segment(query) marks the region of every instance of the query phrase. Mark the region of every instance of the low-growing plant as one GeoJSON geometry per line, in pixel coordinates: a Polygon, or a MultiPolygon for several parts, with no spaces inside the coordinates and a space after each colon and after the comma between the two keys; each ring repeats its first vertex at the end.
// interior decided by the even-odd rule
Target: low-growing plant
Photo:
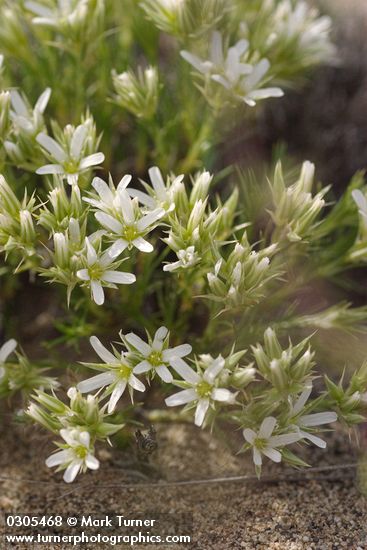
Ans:
{"type": "Polygon", "coordinates": [[[300,86],[316,66],[337,60],[337,52],[330,39],[332,21],[302,0],[150,0],[118,2],[99,0],[48,0],[11,2],[0,0],[1,25],[0,166],[0,245],[5,261],[1,274],[12,295],[12,281],[25,271],[33,283],[39,277],[54,287],[51,299],[64,303],[70,309],[54,324],[61,335],[54,344],[76,344],[88,335],[98,362],[82,361],[84,378],[73,375],[73,386],[67,389],[68,403],[57,393],[65,382],[65,374],[53,358],[48,362],[56,377],[44,376],[44,366],[31,363],[9,339],[0,350],[0,397],[22,392],[27,417],[57,436],[57,451],[46,460],[47,465],[64,471],[64,481],[72,482],[79,472],[100,467],[94,449],[128,426],[135,407],[141,408],[147,386],[160,386],[165,400],[164,418],[191,420],[197,427],[214,429],[223,422],[244,434],[240,451],[250,451],[259,477],[264,457],[296,467],[308,466],[296,451],[305,445],[327,446],[319,434],[339,420],[349,427],[365,420],[367,381],[366,363],[347,381],[336,382],[330,374],[322,379],[312,335],[318,329],[365,330],[367,307],[355,307],[343,300],[307,314],[296,309],[297,293],[316,281],[334,282],[367,263],[367,188],[362,174],[357,174],[337,201],[330,188],[315,182],[315,165],[306,160],[298,170],[285,168],[285,158],[264,169],[265,178],[227,164],[222,149],[234,126],[253,128],[266,101],[278,102],[291,87],[300,86]],[[106,346],[98,339],[107,333],[116,340],[106,346]],[[124,395],[130,396],[129,415],[124,415],[124,395]]]}

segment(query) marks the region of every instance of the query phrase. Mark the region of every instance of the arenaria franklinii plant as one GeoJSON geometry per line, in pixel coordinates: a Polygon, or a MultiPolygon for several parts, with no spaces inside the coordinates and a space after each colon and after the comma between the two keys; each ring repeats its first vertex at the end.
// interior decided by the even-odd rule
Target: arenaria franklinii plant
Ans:
{"type": "Polygon", "coordinates": [[[59,304],[62,318],[54,320],[61,337],[45,343],[51,359],[36,365],[26,357],[12,337],[0,348],[0,398],[22,394],[25,421],[38,423],[56,436],[57,451],[46,459],[46,465],[64,471],[64,480],[71,483],[80,472],[100,467],[94,450],[128,427],[136,406],[142,409],[147,388],[152,384],[161,389],[164,418],[191,421],[200,429],[216,429],[223,421],[244,435],[240,452],[250,451],[259,477],[264,459],[306,467],[298,451],[305,445],[327,446],[320,434],[338,421],[350,427],[366,418],[367,363],[339,381],[323,372],[312,340],[317,329],[365,330],[367,308],[336,301],[309,313],[296,309],[297,293],[317,280],[330,282],[367,265],[367,189],[362,174],[357,174],[337,201],[331,187],[318,184],[313,163],[307,160],[297,169],[289,169],[289,160],[280,158],[266,171],[266,181],[235,166],[227,166],[222,149],[234,127],[255,129],[268,102],[274,109],[291,88],[300,87],[317,65],[337,63],[338,53],[331,40],[332,20],[301,0],[127,0],[123,3],[100,0],[59,0],[19,1],[1,0],[0,189],[0,246],[4,261],[1,269],[3,300],[11,300],[20,284],[34,285],[43,280],[43,291],[59,304]],[[95,359],[86,350],[68,377],[54,349],[77,344],[89,336],[95,359]],[[44,375],[46,365],[54,377],[44,375]]]}

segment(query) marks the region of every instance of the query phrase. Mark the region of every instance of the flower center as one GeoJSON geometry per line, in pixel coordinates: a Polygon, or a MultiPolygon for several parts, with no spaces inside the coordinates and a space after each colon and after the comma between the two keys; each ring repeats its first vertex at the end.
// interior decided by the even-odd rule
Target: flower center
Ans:
{"type": "Polygon", "coordinates": [[[212,388],[211,384],[205,381],[201,381],[201,382],[197,384],[196,389],[197,394],[202,398],[211,396],[212,388]]]}
{"type": "Polygon", "coordinates": [[[100,280],[104,272],[103,268],[97,263],[91,266],[88,266],[88,273],[90,277],[91,280],[100,280]]]}
{"type": "Polygon", "coordinates": [[[86,447],[82,446],[77,446],[79,447],[74,448],[74,451],[77,457],[81,459],[84,459],[87,455],[88,454],[88,450],[86,447]]]}
{"type": "Polygon", "coordinates": [[[267,440],[262,438],[256,438],[254,442],[254,446],[258,449],[261,450],[267,447],[267,440]]]}
{"type": "Polygon", "coordinates": [[[126,240],[130,242],[137,238],[140,235],[134,226],[125,226],[122,232],[122,235],[126,240]]]}
{"type": "Polygon", "coordinates": [[[132,370],[130,366],[123,364],[122,363],[119,367],[118,372],[119,377],[123,379],[128,379],[131,373],[131,369],[132,370]]]}
{"type": "Polygon", "coordinates": [[[157,367],[161,365],[162,363],[162,356],[161,352],[157,351],[153,351],[149,356],[148,359],[149,363],[154,367],[157,367]]]}
{"type": "Polygon", "coordinates": [[[69,159],[63,163],[63,167],[64,167],[66,173],[70,174],[74,174],[78,172],[79,167],[79,163],[75,160],[73,159],[69,159]]]}

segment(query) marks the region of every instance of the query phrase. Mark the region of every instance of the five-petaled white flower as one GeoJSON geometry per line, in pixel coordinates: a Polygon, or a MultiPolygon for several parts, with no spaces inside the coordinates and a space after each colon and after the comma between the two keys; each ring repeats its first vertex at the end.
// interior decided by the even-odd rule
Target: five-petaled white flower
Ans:
{"type": "Polygon", "coordinates": [[[99,467],[99,460],[94,456],[94,452],[90,442],[90,434],[86,431],[81,431],[74,429],[61,429],[60,434],[66,443],[66,445],[62,445],[63,449],[49,456],[46,460],[46,464],[49,468],[58,466],[58,470],[65,469],[63,478],[65,482],[72,483],[80,471],[84,472],[88,469],[97,470],[99,467]]]}
{"type": "Polygon", "coordinates": [[[115,409],[117,403],[123,394],[128,385],[132,397],[132,390],[136,390],[141,392],[145,392],[145,386],[133,373],[133,367],[130,363],[129,358],[122,352],[119,357],[107,350],[96,336],[91,336],[90,342],[97,355],[104,361],[105,365],[96,365],[92,367],[103,372],[77,384],[77,389],[82,393],[88,393],[106,386],[105,395],[111,395],[108,406],[108,414],[112,413],[115,409]]]}
{"type": "Polygon", "coordinates": [[[152,187],[142,181],[142,183],[147,191],[146,193],[140,190],[133,188],[127,188],[128,195],[133,198],[137,197],[141,204],[151,210],[158,208],[162,208],[167,212],[171,212],[175,207],[175,194],[183,180],[184,176],[180,175],[176,177],[171,182],[170,177],[165,185],[161,172],[158,167],[154,166],[149,169],[148,171],[152,187]]]}
{"type": "Polygon", "coordinates": [[[120,195],[119,192],[121,189],[125,189],[132,179],[132,175],[126,174],[120,181],[115,189],[111,181],[109,185],[99,177],[95,177],[92,182],[92,186],[98,195],[93,194],[89,197],[84,197],[83,200],[91,205],[98,210],[105,212],[114,216],[118,215],[121,209],[120,195]]]}
{"type": "Polygon", "coordinates": [[[14,352],[15,348],[16,348],[17,344],[16,340],[12,339],[11,339],[4,343],[0,349],[0,381],[1,383],[1,379],[5,376],[5,369],[4,365],[6,362],[9,355],[14,352]]]}
{"type": "Polygon", "coordinates": [[[197,70],[204,75],[209,77],[233,93],[237,98],[242,100],[252,107],[256,105],[256,101],[271,97],[281,97],[285,94],[279,87],[271,87],[263,88],[262,85],[270,68],[270,62],[266,59],[262,59],[255,64],[243,62],[242,57],[247,61],[246,54],[248,57],[249,43],[246,39],[242,39],[229,49],[225,58],[223,47],[223,42],[221,33],[217,31],[212,33],[212,38],[210,54],[210,60],[203,60],[191,53],[185,50],[181,51],[181,56],[197,70]]]}
{"type": "Polygon", "coordinates": [[[281,462],[282,455],[278,448],[291,444],[300,440],[302,437],[299,432],[282,434],[273,436],[272,434],[278,421],[273,417],[266,417],[262,422],[258,433],[249,428],[243,429],[243,435],[248,444],[252,446],[253,450],[253,460],[256,467],[261,467],[262,463],[262,455],[264,455],[275,462],[281,462]]]}
{"type": "Polygon", "coordinates": [[[14,125],[29,134],[33,135],[39,132],[43,125],[43,114],[50,99],[51,91],[50,87],[45,90],[38,99],[33,109],[30,108],[17,90],[12,90],[10,93],[12,110],[11,110],[10,115],[14,125]]]}
{"type": "Polygon", "coordinates": [[[194,402],[196,403],[195,422],[196,426],[202,426],[207,412],[210,406],[216,401],[231,404],[235,403],[235,394],[231,393],[228,389],[217,387],[218,377],[224,368],[225,364],[223,357],[219,356],[212,360],[211,364],[206,368],[204,372],[199,374],[191,368],[180,358],[174,357],[171,361],[171,365],[175,370],[185,381],[191,387],[183,390],[169,397],[165,401],[167,406],[175,406],[194,402]]]}
{"type": "Polygon", "coordinates": [[[193,267],[200,259],[196,251],[195,250],[195,246],[190,246],[186,249],[179,250],[176,254],[178,258],[178,261],[170,263],[165,264],[162,271],[166,271],[170,272],[181,268],[185,269],[193,267]]]}
{"type": "Polygon", "coordinates": [[[91,290],[92,297],[97,305],[102,305],[104,302],[104,293],[102,283],[106,283],[105,286],[116,288],[115,284],[131,284],[135,282],[136,278],[134,274],[108,269],[115,265],[108,249],[99,257],[94,247],[90,242],[87,236],[85,240],[87,252],[87,267],[83,269],[78,270],[76,274],[79,279],[89,283],[91,290]]]}
{"type": "Polygon", "coordinates": [[[114,235],[118,237],[110,248],[110,254],[112,258],[119,256],[125,249],[135,247],[141,251],[148,253],[153,251],[153,246],[143,238],[148,233],[154,229],[159,219],[165,215],[164,209],[158,208],[143,215],[139,207],[136,199],[132,200],[124,187],[118,190],[120,202],[120,212],[118,217],[115,217],[102,211],[95,212],[95,217],[102,226],[114,235]]]}
{"type": "Polygon", "coordinates": [[[87,124],[81,124],[73,130],[69,148],[62,146],[55,140],[46,134],[42,133],[38,134],[36,138],[37,142],[46,150],[52,160],[57,163],[44,165],[36,170],[36,174],[58,174],[65,178],[70,185],[78,184],[78,175],[82,172],[102,163],[105,157],[103,153],[99,152],[83,157],[85,147],[86,147],[88,135],[88,128],[87,124]]]}
{"type": "Polygon", "coordinates": [[[307,401],[312,391],[312,383],[309,383],[291,408],[289,415],[289,421],[296,425],[302,438],[308,440],[315,445],[321,448],[326,448],[326,442],[322,439],[305,430],[310,427],[314,427],[335,422],[337,419],[337,414],[332,411],[328,411],[304,415],[299,416],[307,401]]]}
{"type": "Polygon", "coordinates": [[[123,337],[131,347],[132,346],[140,356],[140,362],[134,367],[133,372],[137,374],[145,373],[149,371],[156,371],[159,376],[164,382],[170,383],[174,380],[171,373],[167,368],[171,363],[174,358],[181,358],[191,353],[192,349],[191,345],[187,344],[183,344],[172,348],[164,348],[168,334],[168,329],[165,327],[160,327],[156,332],[153,341],[147,343],[134,333],[129,333],[123,337]]]}

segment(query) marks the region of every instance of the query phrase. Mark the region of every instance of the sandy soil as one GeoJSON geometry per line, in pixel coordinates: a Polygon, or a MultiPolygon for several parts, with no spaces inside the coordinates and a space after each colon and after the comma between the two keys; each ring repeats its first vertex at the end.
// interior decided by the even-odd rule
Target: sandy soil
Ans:
{"type": "MultiPolygon", "coordinates": [[[[60,474],[49,471],[44,465],[44,459],[52,448],[49,439],[18,427],[3,429],[1,436],[0,471],[0,508],[3,513],[25,512],[69,515],[114,513],[132,517],[138,514],[148,517],[155,513],[181,518],[183,514],[193,515],[193,543],[178,547],[211,550],[242,548],[246,549],[297,550],[301,549],[336,550],[342,548],[354,550],[367,548],[367,501],[362,493],[364,478],[355,467],[347,466],[361,462],[361,452],[349,440],[345,433],[327,434],[329,452],[309,448],[301,455],[319,470],[310,470],[307,474],[269,464],[260,483],[254,479],[250,458],[234,454],[231,448],[234,441],[223,441],[188,425],[169,425],[157,425],[159,448],[148,466],[131,459],[131,451],[101,450],[99,457],[103,465],[98,472],[88,473],[71,486],[62,483],[60,474]],[[224,478],[230,476],[248,476],[237,481],[201,483],[202,479],[224,478]],[[185,485],[185,479],[195,483],[185,485]]],[[[70,546],[41,544],[39,549],[54,550],[70,546]]],[[[175,546],[153,545],[138,545],[133,548],[175,548],[175,546]]],[[[17,545],[8,548],[24,549],[31,546],[17,545]]],[[[89,548],[110,548],[111,546],[96,545],[89,548]]],[[[115,548],[127,548],[118,544],[115,548]]]]}

